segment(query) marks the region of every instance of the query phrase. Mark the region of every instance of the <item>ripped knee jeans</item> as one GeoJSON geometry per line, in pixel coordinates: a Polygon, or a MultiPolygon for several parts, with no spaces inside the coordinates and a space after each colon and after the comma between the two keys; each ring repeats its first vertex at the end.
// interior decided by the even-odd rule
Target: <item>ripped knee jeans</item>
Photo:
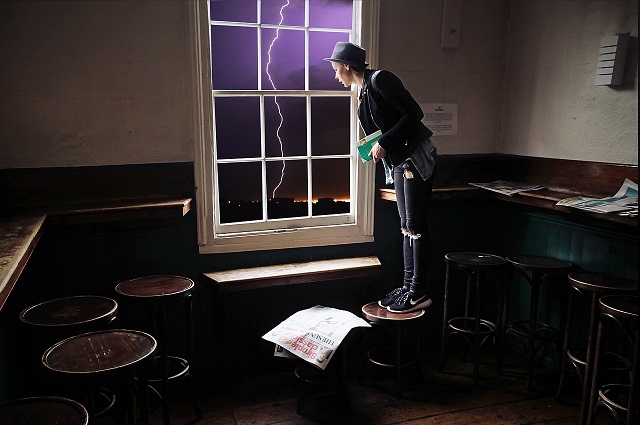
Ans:
{"type": "Polygon", "coordinates": [[[415,240],[428,233],[428,212],[427,207],[430,196],[433,176],[424,182],[415,167],[409,159],[393,169],[394,175],[394,187],[396,194],[398,211],[400,218],[400,226],[403,234],[415,240]]]}

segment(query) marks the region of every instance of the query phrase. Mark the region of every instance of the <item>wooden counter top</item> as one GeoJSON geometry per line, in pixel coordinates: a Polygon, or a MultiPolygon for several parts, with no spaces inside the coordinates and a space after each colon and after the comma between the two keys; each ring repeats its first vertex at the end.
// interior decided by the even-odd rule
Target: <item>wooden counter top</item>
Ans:
{"type": "Polygon", "coordinates": [[[112,202],[83,206],[76,206],[65,209],[60,208],[43,213],[19,213],[13,216],[0,218],[0,311],[26,264],[38,241],[45,225],[45,221],[57,224],[73,224],[128,220],[139,220],[159,218],[178,218],[187,214],[191,207],[192,198],[151,200],[112,202]]]}
{"type": "MultiPolygon", "coordinates": [[[[472,186],[466,187],[461,185],[460,187],[438,188],[434,188],[432,192],[432,199],[436,200],[443,199],[479,199],[483,197],[511,203],[551,210],[575,216],[583,217],[637,228],[638,224],[638,217],[621,216],[615,213],[604,213],[602,214],[565,206],[556,205],[560,200],[579,195],[575,193],[544,189],[521,192],[512,196],[504,195],[472,186]]],[[[395,190],[391,189],[380,189],[380,196],[382,200],[396,201],[395,190]]]]}
{"type": "Polygon", "coordinates": [[[183,198],[181,199],[168,199],[112,202],[92,205],[76,206],[64,209],[48,211],[47,216],[57,224],[69,224],[92,223],[110,221],[119,221],[124,220],[180,217],[185,215],[191,210],[192,198],[183,198]]]}
{"type": "Polygon", "coordinates": [[[0,310],[2,308],[35,247],[41,235],[46,215],[44,214],[25,216],[2,220],[0,220],[0,310]]]}

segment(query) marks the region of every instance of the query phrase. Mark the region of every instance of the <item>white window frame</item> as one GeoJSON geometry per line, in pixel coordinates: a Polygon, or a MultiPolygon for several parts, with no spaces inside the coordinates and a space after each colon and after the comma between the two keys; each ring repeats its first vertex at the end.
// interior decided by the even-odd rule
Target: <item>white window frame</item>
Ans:
{"type": "MultiPolygon", "coordinates": [[[[355,199],[350,199],[353,220],[339,224],[318,225],[314,227],[284,228],[274,230],[232,231],[221,232],[215,221],[217,196],[215,192],[214,125],[211,74],[209,5],[207,1],[190,0],[189,20],[192,29],[192,70],[194,77],[193,87],[195,156],[194,161],[196,204],[199,252],[203,254],[308,247],[373,242],[375,182],[375,166],[372,162],[362,163],[356,154],[355,143],[351,143],[352,147],[350,159],[355,178],[350,181],[351,193],[355,195],[355,199]]],[[[368,0],[361,3],[361,12],[354,17],[354,34],[360,34],[359,39],[352,40],[367,49],[367,59],[373,69],[377,64],[377,45],[379,0],[368,0]]],[[[357,92],[352,91],[352,124],[352,142],[363,136],[357,128],[357,92]]]]}

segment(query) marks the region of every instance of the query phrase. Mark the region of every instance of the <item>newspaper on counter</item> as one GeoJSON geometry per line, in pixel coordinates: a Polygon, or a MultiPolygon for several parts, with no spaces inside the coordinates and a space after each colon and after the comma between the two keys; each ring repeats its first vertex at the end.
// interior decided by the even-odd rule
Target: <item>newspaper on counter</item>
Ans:
{"type": "Polygon", "coordinates": [[[625,179],[624,183],[613,197],[599,199],[579,196],[577,197],[572,197],[560,200],[556,205],[571,207],[598,213],[608,213],[613,212],[631,216],[637,216],[638,206],[638,185],[629,179],[625,179]]]}
{"type": "Polygon", "coordinates": [[[294,314],[267,333],[262,338],[276,344],[274,356],[291,357],[296,356],[324,370],[333,356],[340,344],[353,327],[371,327],[365,320],[356,316],[350,312],[333,308],[319,305],[308,309],[300,311],[294,314]]]}
{"type": "Polygon", "coordinates": [[[497,180],[490,183],[470,183],[468,184],[474,186],[499,193],[504,195],[511,196],[520,192],[532,190],[536,190],[543,189],[543,186],[528,184],[518,183],[507,181],[501,180],[497,180]]]}

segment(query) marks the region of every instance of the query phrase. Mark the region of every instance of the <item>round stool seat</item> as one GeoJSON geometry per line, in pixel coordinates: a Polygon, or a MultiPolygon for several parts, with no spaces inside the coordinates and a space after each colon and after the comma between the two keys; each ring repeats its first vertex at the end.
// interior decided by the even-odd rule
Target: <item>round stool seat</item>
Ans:
{"type": "Polygon", "coordinates": [[[446,261],[454,263],[459,267],[464,268],[470,268],[477,269],[487,267],[493,267],[507,264],[504,258],[493,254],[489,254],[474,252],[455,252],[446,254],[445,257],[446,261]]]}
{"type": "Polygon", "coordinates": [[[524,270],[533,270],[541,272],[552,272],[572,267],[572,263],[568,261],[552,257],[535,255],[516,255],[506,257],[506,260],[510,262],[514,266],[524,270]]]}
{"type": "Polygon", "coordinates": [[[88,424],[89,415],[86,409],[78,402],[68,399],[60,397],[31,397],[0,403],[0,424],[25,425],[84,425],[88,424]]]}
{"type": "Polygon", "coordinates": [[[146,276],[133,279],[122,282],[116,285],[115,290],[119,293],[124,296],[136,298],[141,301],[146,299],[152,302],[160,298],[164,301],[169,301],[175,298],[180,298],[189,294],[194,289],[194,283],[191,279],[175,276],[157,275],[159,276],[146,276]]]}
{"type": "Polygon", "coordinates": [[[53,299],[31,306],[25,309],[20,313],[19,317],[22,322],[32,326],[54,328],[62,329],[67,327],[108,323],[116,317],[118,306],[117,302],[110,298],[100,296],[82,295],[53,299]]]}
{"type": "Polygon", "coordinates": [[[394,313],[390,312],[385,308],[380,307],[377,302],[373,302],[367,304],[362,307],[362,312],[366,320],[373,322],[387,321],[404,322],[418,318],[426,314],[424,309],[417,310],[407,313],[394,313]]]}
{"type": "Polygon", "coordinates": [[[619,293],[634,292],[638,290],[638,281],[633,279],[621,276],[604,273],[580,272],[573,272],[568,275],[569,283],[580,290],[599,293],[619,293]]]}
{"type": "Polygon", "coordinates": [[[639,311],[638,300],[638,296],[616,295],[612,295],[600,298],[600,307],[602,314],[607,314],[622,320],[637,320],[639,311]]]}
{"type": "Polygon", "coordinates": [[[48,368],[56,372],[80,376],[93,376],[101,374],[122,373],[138,368],[143,360],[150,357],[155,351],[157,343],[151,335],[140,331],[132,330],[106,330],[86,333],[68,338],[49,348],[42,356],[42,362],[48,368]]]}

